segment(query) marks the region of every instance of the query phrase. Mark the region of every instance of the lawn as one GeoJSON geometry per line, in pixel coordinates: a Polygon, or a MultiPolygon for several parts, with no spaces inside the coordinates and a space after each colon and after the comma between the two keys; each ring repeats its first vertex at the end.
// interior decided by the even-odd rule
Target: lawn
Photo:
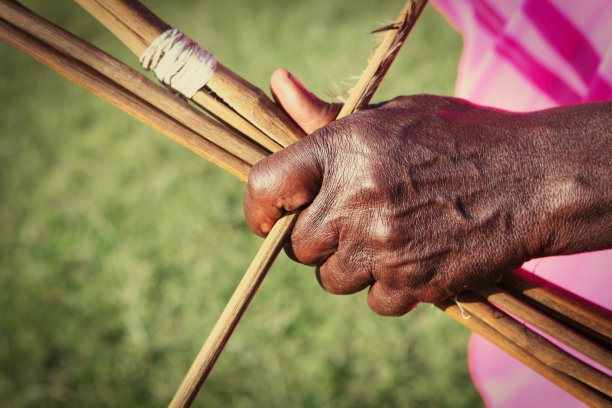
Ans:
{"type": "MultiPolygon", "coordinates": [[[[58,406],[101,407],[166,406],[261,242],[248,229],[242,215],[243,183],[7,45],[0,42],[0,121],[1,125],[0,164],[0,407],[58,406]]],[[[272,269],[194,405],[216,407],[474,407],[482,404],[469,378],[466,359],[467,330],[436,309],[424,304],[403,318],[381,318],[367,308],[364,293],[345,297],[327,294],[318,286],[312,269],[292,263],[283,254],[272,269]]],[[[367,32],[394,18],[402,1],[288,1],[274,0],[178,1],[149,0],[144,2],[168,22],[181,28],[215,54],[221,62],[264,90],[273,69],[285,66],[317,93],[330,98],[346,91],[362,70],[375,41],[367,32]]],[[[460,37],[433,8],[427,8],[375,99],[381,100],[412,93],[452,94],[461,45],[460,37]]],[[[135,67],[135,57],[72,1],[28,0],[26,6],[135,67]]]]}

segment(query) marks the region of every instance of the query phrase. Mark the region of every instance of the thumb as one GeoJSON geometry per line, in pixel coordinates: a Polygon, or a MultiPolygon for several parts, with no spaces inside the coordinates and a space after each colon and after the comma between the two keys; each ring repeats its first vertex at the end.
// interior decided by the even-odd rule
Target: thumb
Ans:
{"type": "Polygon", "coordinates": [[[244,197],[244,210],[246,220],[252,231],[261,236],[266,236],[278,218],[285,212],[293,211],[310,203],[319,192],[321,185],[325,168],[322,149],[316,134],[305,138],[281,151],[258,162],[251,170],[244,197]]]}
{"type": "Polygon", "coordinates": [[[296,78],[285,69],[278,69],[272,74],[270,86],[275,100],[304,131],[309,134],[334,120],[341,108],[341,104],[332,104],[324,102],[312,93],[296,78]]]}

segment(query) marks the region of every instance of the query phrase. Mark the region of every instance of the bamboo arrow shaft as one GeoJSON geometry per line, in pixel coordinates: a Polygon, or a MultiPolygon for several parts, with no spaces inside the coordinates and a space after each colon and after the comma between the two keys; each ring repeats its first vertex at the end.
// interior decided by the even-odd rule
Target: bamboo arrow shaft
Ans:
{"type": "MultiPolygon", "coordinates": [[[[264,241],[260,250],[254,259],[223,313],[220,317],[178,389],[169,406],[173,408],[190,406],[196,396],[249,303],[256,290],[253,285],[243,282],[257,282],[257,288],[278,254],[299,213],[295,212],[287,215],[278,220],[264,241]]],[[[402,9],[395,22],[397,25],[406,24],[402,28],[388,31],[372,59],[339,114],[337,119],[354,112],[367,103],[380,82],[371,87],[365,87],[375,72],[383,77],[421,12],[427,0],[409,0],[402,9]],[[406,34],[400,38],[400,44],[390,53],[390,48],[396,45],[394,41],[402,32],[406,34]],[[363,94],[365,89],[369,89],[370,93],[364,99],[363,94]],[[384,61],[390,62],[385,66],[384,61]],[[376,68],[383,66],[382,70],[376,68]]]]}
{"type": "Polygon", "coordinates": [[[561,349],[540,335],[530,330],[500,309],[468,292],[459,294],[456,298],[468,314],[476,316],[487,324],[492,325],[513,344],[520,347],[540,361],[550,367],[562,372],[607,395],[612,395],[612,379],[607,375],[585,363],[561,349]]]}
{"type": "MultiPolygon", "coordinates": [[[[218,62],[216,71],[205,86],[220,99],[212,98],[203,90],[198,91],[192,99],[209,111],[231,125],[237,127],[251,139],[263,145],[273,153],[303,137],[304,133],[287,114],[269,99],[264,92],[218,62]]],[[[135,0],[74,0],[103,24],[135,54],[139,57],[151,43],[170,26],[139,2],[135,0]]]]}
{"type": "Polygon", "coordinates": [[[297,213],[291,213],[278,220],[269,234],[269,238],[265,240],[215,325],[183,380],[169,405],[171,407],[182,407],[191,405],[222,351],[264,278],[280,251],[283,243],[297,218],[297,213]]]}
{"type": "Polygon", "coordinates": [[[514,316],[539,329],[551,336],[611,370],[612,370],[612,350],[601,345],[587,336],[583,335],[538,309],[523,302],[517,298],[505,292],[498,286],[494,284],[475,291],[480,296],[502,309],[511,311],[514,316]]]}
{"type": "Polygon", "coordinates": [[[147,78],[98,49],[36,15],[17,3],[7,0],[0,0],[0,35],[3,39],[74,82],[106,100],[203,157],[231,172],[245,182],[252,165],[213,143],[209,139],[234,137],[233,131],[221,126],[187,105],[175,95],[155,84],[147,78]],[[190,116],[191,127],[184,124],[176,117],[185,119],[184,115],[190,116]]]}
{"type": "MultiPolygon", "coordinates": [[[[482,336],[543,376],[590,406],[610,406],[610,398],[597,391],[588,385],[568,374],[564,370],[560,370],[551,366],[537,357],[530,351],[516,342],[513,334],[503,333],[497,329],[499,324],[495,321],[491,324],[481,319],[481,315],[488,315],[494,318],[499,316],[500,311],[474,299],[474,304],[486,310],[480,312],[472,310],[467,318],[459,305],[450,300],[446,300],[435,305],[460,323],[482,336]]],[[[520,335],[525,333],[524,329],[519,327],[517,331],[520,335]]],[[[466,303],[461,303],[464,308],[466,303]]]]}
{"type": "MultiPolygon", "coordinates": [[[[170,26],[137,1],[121,0],[102,1],[92,0],[75,0],[78,4],[99,21],[110,31],[127,47],[137,56],[141,55],[152,42],[170,26]]],[[[270,138],[263,132],[246,120],[225,104],[220,102],[207,92],[201,90],[191,99],[213,115],[241,132],[252,140],[273,153],[282,149],[282,146],[270,138]]],[[[235,79],[241,83],[240,79],[235,79]]]]}
{"type": "Polygon", "coordinates": [[[532,305],[552,316],[583,335],[589,337],[608,350],[612,350],[612,311],[606,309],[560,287],[538,276],[523,269],[519,269],[513,273],[505,276],[500,285],[502,289],[512,294],[524,302],[532,305]]]}

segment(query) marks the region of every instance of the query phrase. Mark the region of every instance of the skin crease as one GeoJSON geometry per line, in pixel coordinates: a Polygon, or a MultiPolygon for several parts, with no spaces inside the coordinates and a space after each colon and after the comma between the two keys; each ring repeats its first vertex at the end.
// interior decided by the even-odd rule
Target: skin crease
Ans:
{"type": "Polygon", "coordinates": [[[245,216],[252,231],[264,237],[283,212],[303,208],[285,250],[293,260],[317,267],[317,276],[322,286],[331,293],[350,294],[369,287],[368,305],[381,315],[403,315],[420,302],[436,302],[463,290],[485,286],[533,257],[575,253],[612,247],[612,134],[612,102],[579,105],[526,114],[511,113],[480,107],[459,99],[427,95],[401,97],[326,125],[333,119],[340,107],[323,103],[283,69],[272,75],[272,91],[277,101],[311,136],[256,164],[250,175],[244,199],[245,216]]]}

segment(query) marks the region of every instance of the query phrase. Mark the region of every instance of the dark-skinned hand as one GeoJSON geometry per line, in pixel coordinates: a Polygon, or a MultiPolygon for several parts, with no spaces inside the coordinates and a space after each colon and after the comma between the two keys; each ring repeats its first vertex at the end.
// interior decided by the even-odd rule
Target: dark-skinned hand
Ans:
{"type": "MultiPolygon", "coordinates": [[[[303,208],[285,250],[296,261],[317,267],[318,280],[328,292],[347,295],[369,287],[368,302],[373,311],[383,315],[402,315],[421,302],[437,302],[460,291],[486,285],[534,257],[606,248],[612,245],[610,162],[611,103],[593,104],[525,114],[510,113],[476,106],[460,99],[423,95],[399,98],[324,126],[299,142],[257,164],[251,172],[244,200],[246,220],[253,231],[264,237],[282,213],[303,208]]],[[[339,108],[319,101],[283,70],[273,75],[272,88],[276,99],[308,132],[331,121],[339,108]]]]}

